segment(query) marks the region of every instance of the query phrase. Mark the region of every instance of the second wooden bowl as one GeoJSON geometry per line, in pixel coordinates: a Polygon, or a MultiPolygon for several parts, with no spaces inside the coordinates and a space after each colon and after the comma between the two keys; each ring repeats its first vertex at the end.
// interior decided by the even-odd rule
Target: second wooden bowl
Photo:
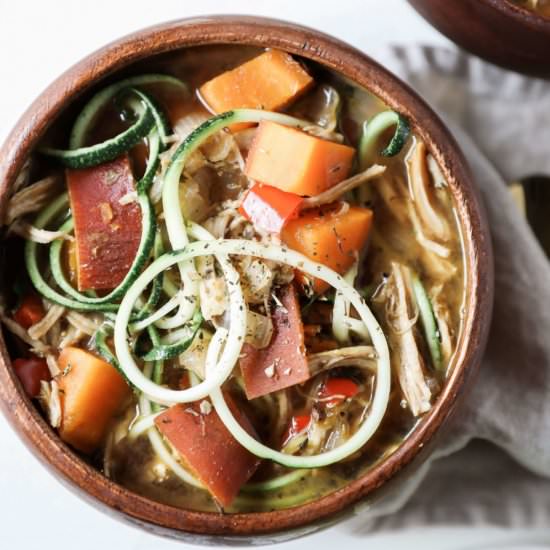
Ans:
{"type": "Polygon", "coordinates": [[[410,4],[429,22],[452,41],[474,54],[500,66],[530,75],[546,78],[550,78],[550,18],[544,17],[512,3],[507,0],[409,0],[410,4]]]}

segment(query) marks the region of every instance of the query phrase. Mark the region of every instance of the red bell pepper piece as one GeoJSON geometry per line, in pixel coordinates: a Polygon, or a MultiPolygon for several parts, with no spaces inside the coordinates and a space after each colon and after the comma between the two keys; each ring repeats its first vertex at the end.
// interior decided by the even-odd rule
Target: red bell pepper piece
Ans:
{"type": "Polygon", "coordinates": [[[347,398],[354,397],[359,391],[359,387],[357,383],[348,378],[343,378],[333,377],[335,378],[330,378],[324,383],[319,392],[319,396],[327,406],[332,407],[337,405],[342,402],[347,398]]]}
{"type": "Polygon", "coordinates": [[[14,320],[25,329],[29,328],[40,321],[46,315],[40,297],[35,294],[30,294],[25,296],[20,305],[15,312],[13,316],[14,320]]]}
{"type": "Polygon", "coordinates": [[[307,429],[311,422],[311,414],[304,414],[302,415],[296,415],[292,417],[285,433],[282,440],[282,446],[284,447],[288,442],[292,438],[307,429]]]}
{"type": "Polygon", "coordinates": [[[40,391],[40,382],[43,380],[48,381],[51,379],[51,375],[45,360],[34,356],[30,358],[19,358],[14,360],[12,364],[14,370],[25,390],[28,395],[33,398],[39,395],[40,391]]]}
{"type": "Polygon", "coordinates": [[[239,209],[240,213],[251,222],[259,229],[274,233],[279,233],[287,221],[297,217],[303,200],[302,197],[296,194],[284,191],[278,188],[260,183],[256,183],[247,193],[239,209]]]}

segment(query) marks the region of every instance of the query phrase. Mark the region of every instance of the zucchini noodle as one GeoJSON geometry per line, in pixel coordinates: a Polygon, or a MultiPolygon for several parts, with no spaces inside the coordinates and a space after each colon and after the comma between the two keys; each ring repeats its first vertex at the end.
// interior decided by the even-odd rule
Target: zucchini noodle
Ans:
{"type": "MultiPolygon", "coordinates": [[[[167,447],[161,435],[154,424],[147,430],[147,435],[152,447],[155,452],[165,465],[169,467],[174,473],[178,477],[186,483],[194,487],[202,489],[203,485],[177,461],[167,447]]],[[[152,416],[152,405],[145,395],[141,394],[139,400],[139,406],[140,412],[144,417],[148,418],[152,416]]],[[[152,363],[147,363],[142,374],[146,377],[152,376],[153,367],[152,363]]]]}
{"type": "Polygon", "coordinates": [[[152,400],[162,404],[172,404],[199,400],[210,394],[213,403],[220,417],[233,436],[246,448],[254,454],[293,468],[314,468],[334,463],[352,454],[365,444],[377,429],[385,413],[389,398],[391,378],[388,346],[381,328],[358,292],[334,271],[296,252],[279,246],[262,244],[240,239],[198,241],[190,244],[183,250],[165,254],[148,267],[129,289],[121,304],[115,323],[114,342],[121,367],[130,381],[152,400]],[[133,359],[127,339],[127,329],[134,303],[150,281],[161,272],[177,263],[212,254],[217,255],[251,255],[259,258],[287,264],[334,286],[355,308],[369,330],[378,358],[376,382],[370,413],[358,431],[343,445],[325,453],[314,456],[303,457],[284,454],[264,446],[247,433],[233,417],[223,398],[220,388],[232,371],[239,358],[246,331],[246,307],[237,273],[231,273],[227,265],[222,265],[228,289],[230,305],[230,327],[227,333],[225,328],[219,329],[209,347],[220,345],[220,341],[226,342],[220,360],[212,359],[213,351],[207,359],[206,378],[197,385],[185,390],[172,390],[154,383],[143,374],[133,359]]]}
{"type": "MultiPolygon", "coordinates": [[[[31,280],[36,290],[49,300],[59,305],[72,309],[87,311],[93,311],[116,312],[119,304],[109,303],[90,304],[66,297],[50,287],[44,278],[38,265],[37,254],[38,256],[37,243],[27,240],[25,247],[25,264],[31,280]]],[[[35,227],[42,230],[68,208],[68,197],[67,193],[63,193],[39,214],[34,223],[35,227]]]]}
{"type": "MultiPolygon", "coordinates": [[[[175,86],[181,89],[183,93],[188,94],[189,90],[183,82],[169,75],[157,74],[146,74],[133,77],[114,83],[95,94],[83,108],[72,129],[69,142],[71,149],[76,149],[83,146],[87,134],[101,109],[120,92],[126,88],[147,85],[162,83],[167,83],[175,86]]],[[[161,135],[163,143],[167,142],[166,130],[164,128],[164,124],[159,124],[159,119],[153,110],[157,125],[162,128],[161,135]]]]}
{"type": "Polygon", "coordinates": [[[144,376],[133,359],[127,339],[127,328],[134,303],[153,278],[169,267],[183,260],[188,260],[198,256],[211,255],[214,251],[208,250],[210,243],[206,244],[206,249],[200,246],[206,243],[199,242],[190,244],[183,252],[166,254],[151,264],[140,276],[127,292],[121,303],[115,323],[114,337],[116,353],[122,368],[130,381],[153,401],[163,404],[171,404],[195,401],[206,397],[214,387],[223,384],[230,374],[239,357],[246,333],[246,318],[247,308],[239,281],[239,276],[236,270],[229,262],[222,264],[228,288],[231,320],[230,334],[232,344],[227,346],[223,356],[220,361],[222,367],[215,375],[195,386],[184,390],[172,390],[156,384],[144,376]],[[187,250],[192,250],[196,253],[188,254],[187,250]]]}
{"type": "MultiPolygon", "coordinates": [[[[461,267],[452,200],[440,169],[404,114],[375,105],[335,76],[327,86],[284,52],[266,52],[263,71],[287,56],[290,86],[276,99],[267,85],[261,109],[235,109],[210,116],[224,91],[208,81],[197,89],[170,75],[152,73],[126,77],[91,93],[64,136],[56,130],[33,151],[57,163],[59,174],[28,185],[35,172],[51,171],[49,162],[20,176],[8,205],[6,232],[25,238],[24,261],[32,287],[14,277],[13,286],[19,301],[0,302],[0,321],[45,362],[39,400],[61,439],[93,459],[104,451],[104,475],[152,499],[196,510],[243,513],[284,509],[320,498],[360,477],[397,448],[443,387],[460,326],[461,267]],[[65,395],[65,416],[84,415],[89,429],[82,432],[61,424],[58,393],[65,395]],[[99,401],[91,409],[77,397],[87,387],[99,401]],[[306,120],[268,109],[286,105],[306,120]],[[345,133],[349,122],[361,132],[345,133]],[[347,113],[342,120],[340,93],[347,113]]],[[[247,69],[231,70],[222,79],[237,87],[247,69]]],[[[174,74],[195,70],[186,58],[174,74]]],[[[222,63],[216,50],[211,73],[222,63]]]]}

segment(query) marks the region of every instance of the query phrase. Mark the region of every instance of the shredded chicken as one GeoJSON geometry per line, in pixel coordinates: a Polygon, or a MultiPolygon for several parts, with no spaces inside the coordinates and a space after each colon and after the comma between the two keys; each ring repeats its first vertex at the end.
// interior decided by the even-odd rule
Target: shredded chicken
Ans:
{"type": "Polygon", "coordinates": [[[44,337],[49,330],[58,322],[65,312],[65,308],[55,304],[50,304],[46,314],[40,321],[28,329],[28,335],[34,340],[38,340],[44,337]]]}
{"type": "Polygon", "coordinates": [[[431,183],[430,174],[428,170],[426,157],[427,151],[425,143],[421,141],[416,141],[406,158],[406,163],[410,194],[420,219],[427,234],[440,241],[445,242],[449,240],[451,236],[450,229],[443,216],[439,214],[433,204],[430,191],[431,183]]]}
{"type": "Polygon", "coordinates": [[[16,219],[8,228],[8,234],[13,233],[25,239],[41,244],[48,244],[58,239],[75,240],[72,236],[65,232],[61,231],[51,231],[37,228],[30,224],[20,219],[16,219]]]}
{"type": "Polygon", "coordinates": [[[66,315],[67,321],[75,328],[90,336],[94,335],[101,326],[103,321],[102,316],[95,314],[91,314],[89,313],[85,315],[79,313],[75,311],[69,311],[66,315]]]}
{"type": "Polygon", "coordinates": [[[40,392],[38,399],[46,415],[51,426],[55,428],[60,427],[62,415],[58,384],[54,379],[51,382],[41,381],[40,386],[40,392]]]}
{"type": "Polygon", "coordinates": [[[66,330],[61,332],[56,346],[60,349],[64,349],[66,347],[72,346],[80,342],[87,334],[74,326],[70,325],[66,330]]]}
{"type": "Polygon", "coordinates": [[[0,308],[0,320],[9,331],[30,346],[31,350],[42,357],[51,348],[39,340],[31,338],[26,330],[11,318],[5,314],[4,310],[0,308]]]}
{"type": "Polygon", "coordinates": [[[405,187],[405,183],[399,178],[397,181],[390,177],[384,177],[376,187],[377,190],[380,197],[384,203],[388,212],[402,225],[406,226],[409,222],[409,216],[407,206],[409,198],[403,195],[400,191],[401,188],[405,187]]]}
{"type": "Polygon", "coordinates": [[[51,199],[53,193],[60,183],[60,178],[57,176],[49,176],[17,191],[9,200],[5,215],[3,222],[6,225],[11,225],[17,218],[30,213],[34,213],[42,209],[51,199]]]}
{"type": "Polygon", "coordinates": [[[319,207],[321,205],[331,203],[340,198],[346,193],[368,181],[379,176],[385,172],[386,168],[385,166],[377,165],[373,165],[366,170],[355,175],[339,183],[320,194],[304,199],[302,209],[319,207]]]}
{"type": "Polygon", "coordinates": [[[428,154],[426,158],[427,162],[427,167],[433,181],[434,187],[438,188],[447,187],[447,182],[443,174],[439,165],[435,159],[431,154],[428,154]]]}
{"type": "Polygon", "coordinates": [[[431,407],[431,392],[425,380],[423,368],[423,361],[417,346],[410,321],[407,305],[410,288],[408,281],[410,274],[408,268],[393,261],[392,266],[392,275],[397,306],[395,311],[401,331],[395,335],[398,344],[393,350],[396,357],[395,366],[402,391],[413,415],[418,416],[428,411],[431,407]]]}
{"type": "Polygon", "coordinates": [[[407,203],[409,215],[415,231],[416,238],[420,245],[432,253],[442,258],[448,258],[450,255],[450,250],[448,247],[441,244],[426,237],[423,231],[423,229],[413,203],[409,202],[407,203]]]}
{"type": "Polygon", "coordinates": [[[57,361],[57,357],[53,354],[52,353],[48,353],[47,355],[46,353],[46,360],[50,374],[53,377],[57,376],[61,371],[57,361]]]}

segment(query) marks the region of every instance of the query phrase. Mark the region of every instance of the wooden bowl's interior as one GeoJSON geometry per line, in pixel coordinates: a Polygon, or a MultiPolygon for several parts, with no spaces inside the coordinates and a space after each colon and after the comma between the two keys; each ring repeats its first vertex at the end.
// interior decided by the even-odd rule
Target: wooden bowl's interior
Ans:
{"type": "Polygon", "coordinates": [[[32,105],[9,137],[0,154],[0,207],[5,206],[9,189],[28,154],[55,120],[69,109],[79,96],[104,78],[150,56],[190,46],[208,44],[244,44],[254,46],[279,48],[312,60],[340,73],[372,92],[387,104],[409,117],[417,134],[427,143],[447,180],[454,198],[463,237],[467,275],[466,317],[448,381],[430,412],[422,419],[416,429],[393,454],[347,486],[314,502],[291,509],[265,513],[224,515],[189,511],[158,503],[131,492],[107,479],[62,443],[22,392],[12,372],[4,343],[0,339],[0,395],[3,411],[28,446],[52,472],[87,499],[148,529],[173,536],[188,537],[192,534],[244,536],[283,532],[295,534],[316,528],[320,522],[326,522],[385,483],[410,462],[431,439],[454,409],[459,395],[464,392],[466,380],[478,365],[486,339],[492,304],[492,263],[489,237],[482,210],[466,162],[453,139],[436,116],[415,94],[376,63],[345,44],[309,29],[263,19],[220,17],[176,22],[152,28],[123,39],[92,55],[64,74],[32,105]]]}

